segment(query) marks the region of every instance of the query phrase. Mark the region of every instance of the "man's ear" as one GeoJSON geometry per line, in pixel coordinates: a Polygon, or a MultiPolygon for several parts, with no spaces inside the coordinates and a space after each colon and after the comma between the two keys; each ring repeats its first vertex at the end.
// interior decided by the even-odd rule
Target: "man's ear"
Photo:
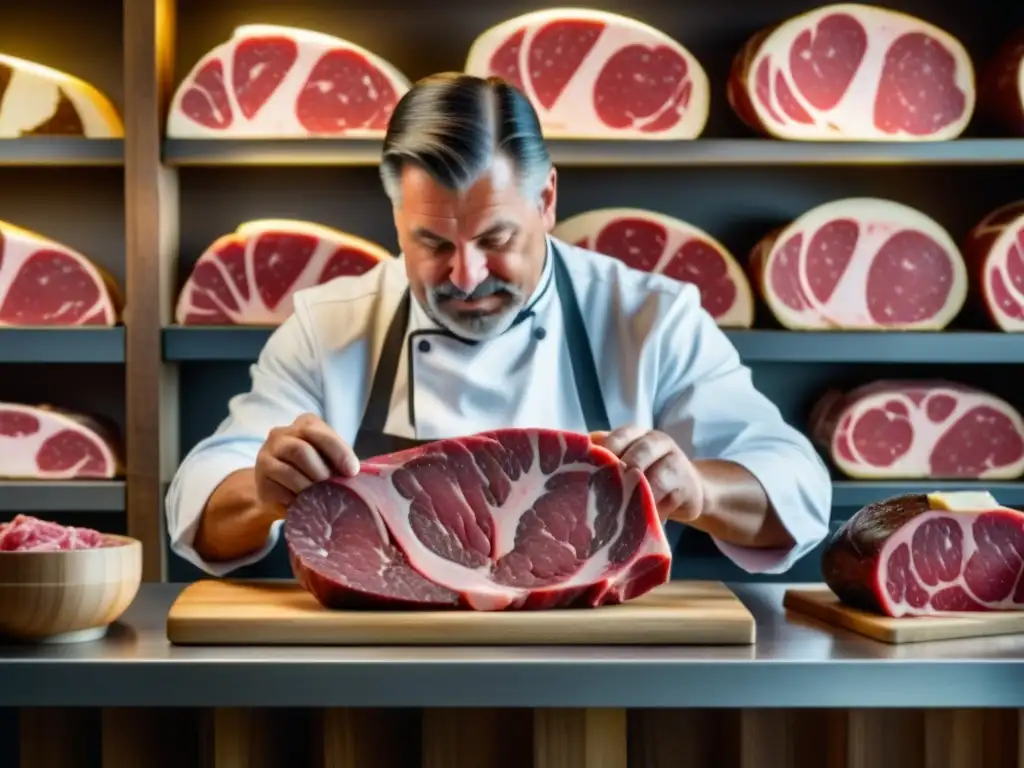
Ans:
{"type": "Polygon", "coordinates": [[[550,233],[553,229],[556,223],[557,217],[557,173],[556,168],[552,167],[546,184],[541,193],[541,214],[545,232],[550,233]]]}

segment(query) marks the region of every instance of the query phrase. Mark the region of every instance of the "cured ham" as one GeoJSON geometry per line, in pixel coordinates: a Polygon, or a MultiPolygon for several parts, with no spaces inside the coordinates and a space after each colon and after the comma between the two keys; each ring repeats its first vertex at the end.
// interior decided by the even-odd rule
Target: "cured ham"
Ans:
{"type": "Polygon", "coordinates": [[[292,295],[297,291],[340,277],[361,275],[391,256],[386,249],[365,239],[321,225],[306,221],[266,219],[242,223],[236,231],[218,238],[198,259],[180,293],[176,311],[176,322],[182,325],[278,325],[293,313],[292,295]]]}
{"type": "Polygon", "coordinates": [[[976,97],[973,61],[961,41],[927,21],[883,7],[853,3],[823,5],[754,34],[735,57],[728,82],[727,99],[738,116],[753,129],[778,139],[792,140],[881,141],[936,141],[956,138],[964,131],[973,115],[976,97]]]}
{"type": "Polygon", "coordinates": [[[303,29],[269,25],[248,25],[237,28],[231,39],[214,48],[198,62],[177,89],[170,108],[166,135],[177,138],[305,138],[309,137],[382,138],[396,103],[411,86],[406,77],[384,59],[352,42],[337,37],[303,29]]]}
{"type": "Polygon", "coordinates": [[[524,91],[537,111],[546,138],[636,139],[691,139],[701,135],[709,115],[710,85],[703,67],[687,49],[664,33],[637,20],[602,10],[559,8],[525,13],[488,29],[473,42],[464,70],[470,75],[501,77],[524,91]]]}
{"type": "Polygon", "coordinates": [[[7,139],[34,136],[63,136],[93,139],[120,138],[124,137],[124,126],[120,115],[108,97],[93,85],[69,74],[40,64],[0,53],[0,139],[7,139]]]}
{"type": "Polygon", "coordinates": [[[775,318],[786,328],[797,330],[941,330],[960,313],[968,293],[967,271],[962,255],[946,229],[920,211],[892,201],[874,198],[848,198],[827,203],[808,211],[787,226],[769,232],[753,249],[749,263],[755,285],[775,318]]]}
{"type": "Polygon", "coordinates": [[[584,212],[558,223],[551,234],[574,245],[613,257],[636,269],[661,274],[680,281],[694,284],[700,289],[702,305],[721,327],[750,328],[754,319],[754,304],[753,295],[745,273],[731,253],[720,243],[704,231],[681,220],[651,211],[629,208],[607,208],[584,212]]]}

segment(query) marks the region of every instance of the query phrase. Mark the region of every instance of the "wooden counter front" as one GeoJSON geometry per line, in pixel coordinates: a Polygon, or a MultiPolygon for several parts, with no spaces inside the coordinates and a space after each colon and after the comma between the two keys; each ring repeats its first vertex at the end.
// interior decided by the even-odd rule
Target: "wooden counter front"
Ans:
{"type": "Polygon", "coordinates": [[[784,585],[732,585],[758,623],[758,640],[754,646],[570,647],[175,647],[166,640],[166,617],[182,585],[145,585],[123,622],[101,641],[70,646],[10,646],[0,649],[0,716],[0,765],[30,768],[244,768],[768,768],[1023,768],[1024,635],[890,645],[783,612],[784,585]]]}

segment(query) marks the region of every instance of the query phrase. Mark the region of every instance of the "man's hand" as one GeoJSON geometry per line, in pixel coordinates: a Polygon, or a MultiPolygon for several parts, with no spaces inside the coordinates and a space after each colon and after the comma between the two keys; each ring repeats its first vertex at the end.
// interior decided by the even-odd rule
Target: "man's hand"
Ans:
{"type": "Polygon", "coordinates": [[[299,493],[314,482],[323,481],[336,474],[352,476],[359,472],[359,462],[352,449],[320,418],[312,414],[302,414],[291,425],[272,429],[257,456],[255,468],[256,493],[261,506],[279,516],[283,515],[284,510],[299,493]]]}
{"type": "Polygon", "coordinates": [[[643,472],[651,487],[660,517],[663,522],[670,518],[682,522],[690,522],[699,517],[703,510],[705,497],[703,481],[696,467],[669,436],[661,432],[628,425],[610,432],[591,433],[591,440],[619,457],[627,466],[634,467],[643,472]]]}

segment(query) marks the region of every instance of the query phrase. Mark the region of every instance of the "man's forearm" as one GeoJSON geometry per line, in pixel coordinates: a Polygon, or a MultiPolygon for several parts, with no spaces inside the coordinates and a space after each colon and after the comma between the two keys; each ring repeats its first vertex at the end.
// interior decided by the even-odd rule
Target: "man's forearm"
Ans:
{"type": "Polygon", "coordinates": [[[233,560],[253,553],[262,548],[266,542],[271,525],[278,517],[260,506],[256,497],[254,469],[243,469],[230,474],[212,493],[200,519],[194,542],[195,551],[204,559],[212,562],[233,560]]]}
{"type": "Polygon", "coordinates": [[[687,524],[720,540],[740,546],[755,548],[788,548],[794,543],[772,507],[763,486],[746,468],[734,462],[713,459],[694,461],[695,465],[704,481],[704,504],[700,515],[687,524]]]}

